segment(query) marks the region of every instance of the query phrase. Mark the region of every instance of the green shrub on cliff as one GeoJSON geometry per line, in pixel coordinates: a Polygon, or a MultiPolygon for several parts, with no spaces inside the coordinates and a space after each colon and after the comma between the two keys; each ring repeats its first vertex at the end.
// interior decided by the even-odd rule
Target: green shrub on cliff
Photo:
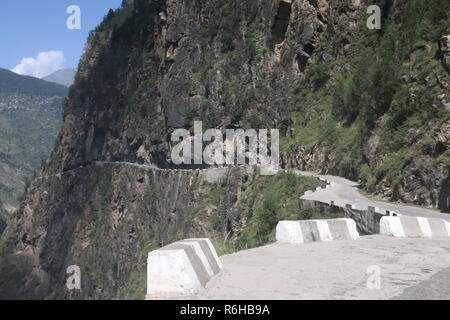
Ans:
{"type": "Polygon", "coordinates": [[[244,193],[243,198],[243,202],[249,204],[245,210],[247,215],[248,223],[239,236],[236,244],[238,249],[251,248],[267,244],[275,240],[275,230],[277,223],[281,220],[298,220],[302,219],[302,214],[299,203],[299,198],[308,190],[312,190],[321,184],[314,178],[299,176],[292,173],[281,172],[274,176],[259,176],[249,187],[244,193]]]}

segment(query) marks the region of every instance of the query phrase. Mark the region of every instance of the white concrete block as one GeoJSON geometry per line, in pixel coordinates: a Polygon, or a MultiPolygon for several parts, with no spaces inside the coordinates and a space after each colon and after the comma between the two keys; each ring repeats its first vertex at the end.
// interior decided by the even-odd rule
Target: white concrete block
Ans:
{"type": "Polygon", "coordinates": [[[193,294],[197,293],[205,287],[207,283],[212,277],[220,272],[222,265],[212,244],[209,239],[189,239],[176,242],[160,249],[153,251],[148,254],[147,267],[147,299],[193,294]]]}
{"type": "Polygon", "coordinates": [[[380,234],[397,237],[405,237],[405,232],[404,232],[402,224],[399,217],[385,216],[387,217],[382,217],[380,221],[380,234]]]}
{"type": "Polygon", "coordinates": [[[384,211],[378,207],[375,207],[375,212],[380,214],[384,214],[384,211]]]}
{"type": "Polygon", "coordinates": [[[276,239],[278,242],[285,243],[297,244],[304,243],[303,233],[299,221],[280,221],[277,226],[276,231],[276,239]]]}
{"type": "Polygon", "coordinates": [[[147,264],[147,296],[155,296],[155,297],[167,295],[192,294],[199,292],[204,287],[196,272],[185,250],[178,249],[174,250],[156,251],[149,253],[147,264]]]}
{"type": "Polygon", "coordinates": [[[276,233],[276,241],[283,243],[288,243],[297,244],[316,241],[320,241],[324,242],[336,240],[353,239],[359,239],[359,235],[357,229],[355,221],[351,219],[331,219],[327,220],[313,220],[291,221],[280,221],[277,226],[276,233]]]}
{"type": "Polygon", "coordinates": [[[401,216],[386,216],[381,219],[380,224],[380,233],[396,237],[409,237],[418,238],[445,237],[450,236],[450,227],[449,223],[442,219],[436,218],[415,217],[401,216]]]}

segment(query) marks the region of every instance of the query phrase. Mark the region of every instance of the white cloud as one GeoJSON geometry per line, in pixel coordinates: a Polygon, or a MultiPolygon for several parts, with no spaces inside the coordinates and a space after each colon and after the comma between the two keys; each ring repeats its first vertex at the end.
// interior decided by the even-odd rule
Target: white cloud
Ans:
{"type": "Polygon", "coordinates": [[[47,52],[40,52],[36,58],[32,58],[30,57],[22,59],[20,64],[10,71],[12,71],[21,75],[34,76],[32,77],[42,78],[49,75],[54,72],[62,69],[65,61],[64,53],[61,51],[49,51],[47,52]]]}

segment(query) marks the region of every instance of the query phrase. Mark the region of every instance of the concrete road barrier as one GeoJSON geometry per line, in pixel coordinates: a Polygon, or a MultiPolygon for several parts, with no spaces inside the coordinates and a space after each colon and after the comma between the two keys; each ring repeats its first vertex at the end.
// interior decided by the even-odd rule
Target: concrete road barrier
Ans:
{"type": "Polygon", "coordinates": [[[357,230],[355,221],[351,219],[333,219],[329,220],[315,220],[293,221],[280,221],[277,226],[276,233],[276,240],[281,243],[287,243],[296,244],[320,241],[322,242],[335,240],[358,239],[359,237],[357,230]]]}
{"type": "Polygon", "coordinates": [[[377,207],[375,207],[375,213],[377,213],[381,215],[384,215],[384,211],[381,209],[377,207]]]}
{"type": "Polygon", "coordinates": [[[379,207],[369,206],[368,207],[368,211],[372,213],[376,213],[384,215],[383,209],[382,211],[379,207]]]}
{"type": "Polygon", "coordinates": [[[209,239],[189,239],[176,242],[160,249],[153,251],[148,254],[147,267],[147,294],[146,299],[152,299],[173,296],[193,294],[197,293],[204,289],[208,281],[220,272],[222,265],[212,244],[209,239]]]}
{"type": "Polygon", "coordinates": [[[386,216],[381,218],[380,225],[380,233],[386,235],[396,237],[420,238],[443,237],[450,237],[450,223],[442,219],[436,218],[415,217],[397,216],[386,216]]]}

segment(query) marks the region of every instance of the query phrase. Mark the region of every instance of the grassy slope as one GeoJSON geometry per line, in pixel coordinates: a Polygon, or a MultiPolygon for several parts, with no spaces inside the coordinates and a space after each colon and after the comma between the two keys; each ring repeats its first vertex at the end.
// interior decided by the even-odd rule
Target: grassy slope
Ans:
{"type": "Polygon", "coordinates": [[[224,186],[220,189],[212,189],[208,196],[209,204],[219,208],[213,218],[213,225],[212,238],[214,239],[220,254],[230,253],[239,250],[256,247],[267,244],[275,240],[275,228],[279,220],[296,220],[311,219],[315,213],[303,210],[299,210],[299,198],[308,190],[313,190],[321,184],[317,179],[308,177],[301,177],[292,173],[281,172],[274,176],[258,176],[251,183],[243,184],[239,200],[238,205],[243,215],[242,219],[244,222],[238,233],[231,239],[218,239],[214,236],[216,231],[218,232],[226,229],[227,217],[227,210],[223,205],[228,193],[227,186],[224,186]]]}

